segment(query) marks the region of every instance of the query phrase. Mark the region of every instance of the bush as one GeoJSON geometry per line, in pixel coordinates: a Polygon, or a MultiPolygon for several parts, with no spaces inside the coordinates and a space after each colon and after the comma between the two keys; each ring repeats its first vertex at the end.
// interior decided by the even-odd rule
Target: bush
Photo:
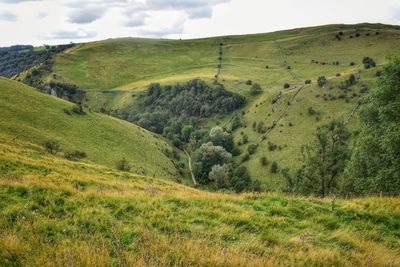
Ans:
{"type": "Polygon", "coordinates": [[[268,141],[268,149],[269,151],[273,151],[277,149],[277,145],[273,143],[270,141],[268,141]]]}
{"type": "Polygon", "coordinates": [[[46,150],[49,153],[53,155],[57,154],[59,152],[60,148],[60,143],[58,141],[52,140],[47,140],[43,142],[42,145],[46,150]]]}
{"type": "Polygon", "coordinates": [[[257,144],[250,144],[247,149],[249,154],[250,155],[254,154],[258,146],[257,144]]]}
{"type": "Polygon", "coordinates": [[[131,167],[129,161],[126,159],[124,158],[116,162],[116,168],[121,171],[130,171],[131,167]]]}
{"type": "Polygon", "coordinates": [[[279,168],[277,162],[273,161],[271,165],[271,167],[270,172],[273,173],[277,173],[279,168]]]}
{"type": "Polygon", "coordinates": [[[327,81],[326,77],[325,76],[321,76],[319,77],[317,82],[319,87],[324,87],[326,85],[327,81]]]}
{"type": "Polygon", "coordinates": [[[286,89],[290,88],[290,84],[289,83],[285,83],[284,85],[284,89],[286,89]]]}
{"type": "Polygon", "coordinates": [[[245,153],[241,158],[241,162],[244,162],[250,159],[250,157],[249,153],[245,153]]]}
{"type": "Polygon", "coordinates": [[[311,115],[315,115],[317,112],[312,108],[314,107],[309,107],[308,110],[308,114],[311,115]]]}
{"type": "Polygon", "coordinates": [[[82,159],[87,157],[87,154],[85,152],[76,150],[74,151],[66,152],[64,155],[65,158],[69,160],[76,161],[78,161],[82,159]]]}
{"type": "Polygon", "coordinates": [[[305,84],[311,84],[311,80],[309,79],[305,81],[305,84]]]}
{"type": "Polygon", "coordinates": [[[267,130],[266,126],[265,126],[264,122],[260,122],[257,124],[257,128],[256,128],[258,133],[262,134],[266,132],[267,130]]]}
{"type": "Polygon", "coordinates": [[[258,83],[254,83],[251,87],[250,90],[250,94],[253,95],[257,95],[261,93],[262,92],[262,88],[261,87],[258,83]]]}
{"type": "Polygon", "coordinates": [[[71,109],[72,112],[76,114],[84,114],[82,105],[78,104],[74,105],[71,109]]]}
{"type": "Polygon", "coordinates": [[[367,69],[371,68],[376,67],[376,63],[375,62],[372,58],[368,57],[364,57],[363,62],[365,69],[367,69]]]}
{"type": "Polygon", "coordinates": [[[242,144],[244,144],[248,143],[248,135],[246,134],[245,133],[242,137],[242,144]]]}
{"type": "Polygon", "coordinates": [[[266,157],[264,156],[260,158],[260,164],[263,166],[267,166],[268,165],[268,161],[266,157]]]}
{"type": "Polygon", "coordinates": [[[252,85],[252,80],[247,80],[246,83],[246,85],[252,85]]]}

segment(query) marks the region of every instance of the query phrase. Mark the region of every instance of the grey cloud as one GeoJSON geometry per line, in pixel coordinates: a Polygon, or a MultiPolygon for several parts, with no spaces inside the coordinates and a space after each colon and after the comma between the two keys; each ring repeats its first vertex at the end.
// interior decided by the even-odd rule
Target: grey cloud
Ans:
{"type": "Polygon", "coordinates": [[[0,20],[7,21],[8,21],[12,22],[17,20],[17,16],[14,14],[10,12],[6,11],[0,11],[0,20]]]}
{"type": "Polygon", "coordinates": [[[48,15],[48,13],[43,11],[44,12],[41,12],[37,14],[37,18],[42,19],[47,17],[48,15]]]}
{"type": "Polygon", "coordinates": [[[153,37],[163,37],[167,36],[171,34],[179,34],[183,32],[183,21],[178,21],[176,24],[171,27],[164,28],[158,29],[145,29],[140,31],[140,34],[144,36],[153,37]]]}
{"type": "Polygon", "coordinates": [[[68,21],[72,23],[83,24],[91,23],[92,22],[96,20],[101,18],[104,14],[106,10],[104,9],[106,8],[96,7],[88,7],[90,8],[85,8],[78,10],[79,9],[74,9],[70,12],[68,21]]]}
{"type": "Polygon", "coordinates": [[[218,4],[229,2],[231,0],[147,0],[146,4],[149,10],[179,10],[183,11],[188,14],[191,19],[208,18],[212,16],[212,7],[218,4]]]}
{"type": "Polygon", "coordinates": [[[136,27],[145,25],[145,17],[134,17],[127,19],[124,23],[123,22],[124,26],[129,27],[136,27]]]}
{"type": "Polygon", "coordinates": [[[97,34],[96,32],[92,31],[81,30],[78,30],[74,31],[58,31],[48,34],[43,35],[42,37],[46,39],[86,39],[95,37],[97,34]]]}
{"type": "Polygon", "coordinates": [[[195,19],[206,18],[210,18],[212,15],[212,8],[208,6],[204,7],[200,7],[187,10],[187,12],[190,18],[195,19]]]}

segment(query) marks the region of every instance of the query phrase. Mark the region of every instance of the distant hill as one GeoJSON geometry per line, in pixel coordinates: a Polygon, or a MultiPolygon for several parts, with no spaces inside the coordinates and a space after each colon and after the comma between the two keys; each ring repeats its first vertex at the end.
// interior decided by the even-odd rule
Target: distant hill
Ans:
{"type": "MultiPolygon", "coordinates": [[[[272,33],[218,37],[190,40],[163,40],[132,38],[112,39],[78,45],[64,53],[57,54],[52,62],[37,69],[38,76],[33,76],[28,72],[17,78],[39,87],[48,83],[73,84],[86,93],[84,103],[97,111],[117,112],[133,110],[136,106],[136,99],[150,83],[172,84],[185,82],[193,78],[201,78],[209,83],[213,83],[217,74],[217,80],[224,85],[226,89],[246,96],[248,104],[236,113],[242,121],[242,127],[234,131],[235,143],[242,144],[243,136],[247,136],[248,143],[239,145],[242,154],[235,159],[239,162],[247,151],[249,145],[259,143],[257,151],[243,164],[249,167],[252,176],[262,181],[267,188],[273,190],[281,189],[284,181],[279,173],[271,173],[270,169],[273,162],[277,163],[280,170],[287,167],[294,168],[300,164],[300,150],[303,145],[309,142],[317,127],[332,120],[347,120],[352,131],[357,129],[357,108],[370,89],[374,87],[377,74],[388,61],[389,56],[400,52],[400,27],[380,24],[358,24],[356,25],[330,25],[281,31],[272,33]],[[255,97],[249,94],[250,87],[255,83],[260,84],[263,92],[255,97]],[[364,57],[371,57],[377,66],[366,70],[362,62],[364,57]],[[342,87],[353,74],[357,82],[348,88],[342,87]],[[321,87],[316,82],[320,76],[325,76],[327,83],[321,87]],[[260,164],[261,158],[267,158],[268,165],[260,164]]],[[[209,119],[205,126],[209,128],[217,124],[228,127],[233,115],[209,119]]]]}

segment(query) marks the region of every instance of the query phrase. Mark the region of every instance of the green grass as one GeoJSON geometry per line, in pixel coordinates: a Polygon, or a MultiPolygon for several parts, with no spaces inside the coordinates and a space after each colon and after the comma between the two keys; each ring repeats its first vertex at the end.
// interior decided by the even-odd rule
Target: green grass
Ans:
{"type": "MultiPolygon", "coordinates": [[[[84,44],[56,57],[53,71],[60,81],[74,83],[87,91],[87,104],[95,110],[105,107],[109,110],[128,110],[135,106],[135,95],[139,94],[151,83],[173,84],[195,78],[201,78],[211,83],[214,75],[217,71],[219,44],[223,43],[222,69],[220,75],[220,81],[229,90],[243,94],[249,99],[248,104],[242,109],[245,113],[243,120],[247,127],[238,129],[234,134],[236,143],[240,140],[242,132],[249,136],[249,144],[257,142],[261,136],[253,131],[251,124],[262,121],[269,127],[286,109],[287,103],[296,90],[283,90],[283,84],[287,82],[291,84],[292,88],[301,86],[307,78],[312,80],[312,85],[304,88],[290,105],[287,113],[268,137],[259,147],[255,155],[246,163],[253,177],[260,180],[268,190],[280,190],[285,182],[280,174],[271,174],[269,170],[270,166],[262,167],[259,160],[264,155],[270,162],[276,161],[281,168],[286,167],[293,169],[300,165],[300,147],[310,141],[317,126],[335,119],[342,120],[348,116],[359,100],[363,97],[359,92],[361,82],[374,87],[376,70],[387,63],[387,57],[400,51],[400,27],[376,24],[360,24],[358,25],[334,25],[290,30],[272,33],[237,36],[228,36],[191,40],[160,40],[124,38],[84,44]],[[348,94],[349,100],[340,99],[325,101],[323,96],[330,94],[336,97],[344,93],[336,87],[341,82],[351,74],[356,74],[361,80],[348,94]],[[249,86],[244,83],[248,80],[259,83],[265,92],[255,97],[249,95],[249,86]],[[371,57],[377,62],[378,67],[369,71],[363,71],[362,59],[365,55],[371,57]],[[324,75],[330,80],[326,89],[321,89],[316,86],[317,78],[324,75]],[[283,97],[272,113],[271,101],[279,91],[283,91],[283,97]],[[282,147],[274,152],[268,150],[268,140],[282,147]],[[321,113],[317,116],[307,116],[309,106],[321,113]],[[339,61],[339,65],[327,64],[312,64],[311,60],[330,63],[339,61]],[[336,41],[335,36],[340,30],[344,33],[341,41],[336,41]],[[350,62],[357,63],[350,67],[350,62]],[[336,77],[337,72],[343,76],[336,77]],[[286,65],[291,67],[290,73],[286,65]],[[329,91],[330,85],[335,87],[329,91]],[[352,97],[353,92],[358,96],[352,97]]],[[[211,126],[217,124],[226,125],[231,116],[225,116],[206,122],[211,126]]],[[[357,129],[357,117],[354,117],[348,126],[353,130],[357,129]]],[[[239,148],[245,153],[247,144],[239,148]]],[[[51,75],[43,79],[51,79],[51,75]]]]}
{"type": "Polygon", "coordinates": [[[78,150],[86,152],[88,156],[88,160],[111,167],[115,167],[115,162],[125,157],[131,162],[133,172],[149,176],[166,177],[171,178],[178,177],[177,170],[172,159],[167,156],[165,152],[173,150],[164,140],[137,126],[114,118],[85,110],[85,115],[74,114],[68,115],[65,111],[70,111],[74,105],[69,102],[41,93],[32,88],[11,80],[0,78],[0,90],[1,94],[0,103],[0,133],[6,134],[14,140],[22,140],[37,144],[49,139],[60,141],[63,151],[78,150]]]}
{"type": "Polygon", "coordinates": [[[370,198],[347,200],[319,199],[283,196],[278,194],[253,194],[233,195],[204,192],[165,180],[118,172],[103,166],[80,162],[76,163],[46,154],[38,146],[19,140],[12,140],[0,133],[0,266],[192,266],[398,266],[400,262],[400,198],[370,198]]]}

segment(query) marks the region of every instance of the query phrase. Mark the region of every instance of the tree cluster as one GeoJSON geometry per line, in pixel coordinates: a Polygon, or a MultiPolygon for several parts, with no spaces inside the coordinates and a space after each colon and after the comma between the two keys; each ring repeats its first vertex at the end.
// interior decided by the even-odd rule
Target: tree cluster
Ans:
{"type": "Polygon", "coordinates": [[[41,50],[35,50],[33,46],[27,45],[19,45],[8,47],[0,48],[0,76],[4,76],[9,78],[20,73],[29,69],[51,58],[55,54],[64,51],[64,50],[73,46],[73,44],[66,44],[68,45],[51,46],[47,46],[41,50]]]}

